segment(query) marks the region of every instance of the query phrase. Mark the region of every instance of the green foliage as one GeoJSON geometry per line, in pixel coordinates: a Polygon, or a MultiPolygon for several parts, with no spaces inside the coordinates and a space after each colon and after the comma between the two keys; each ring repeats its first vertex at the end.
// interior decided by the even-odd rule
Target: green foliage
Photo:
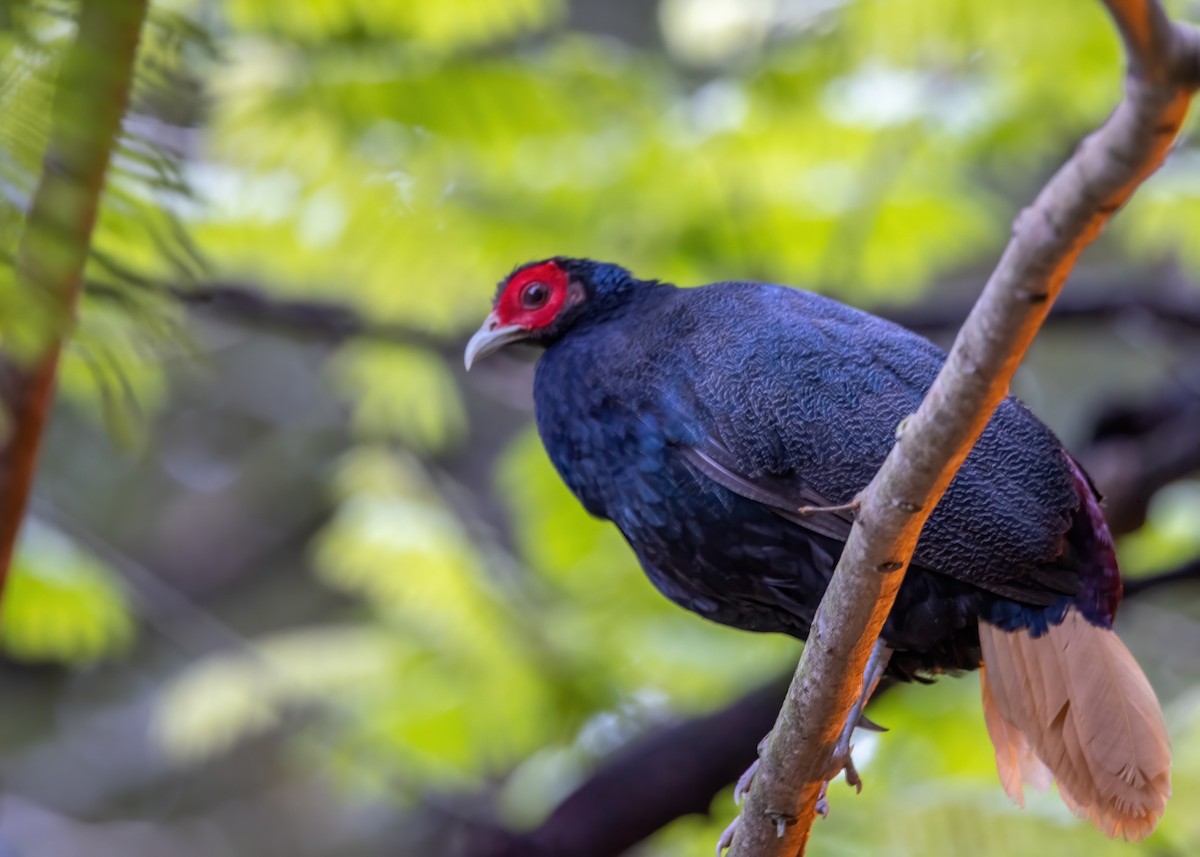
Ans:
{"type": "Polygon", "coordinates": [[[13,26],[0,32],[0,115],[5,118],[0,124],[0,344],[8,352],[26,359],[35,354],[54,327],[55,318],[43,298],[19,291],[14,273],[18,244],[39,173],[38,167],[46,141],[53,102],[53,81],[69,34],[52,13],[22,3],[14,8],[13,26]]]}
{"type": "Polygon", "coordinates": [[[80,411],[104,426],[113,440],[125,448],[133,447],[143,438],[148,426],[148,414],[156,409],[165,397],[165,380],[161,366],[164,356],[178,352],[178,345],[168,340],[170,328],[161,329],[161,320],[156,316],[156,323],[147,323],[144,318],[114,306],[98,306],[88,313],[88,322],[75,333],[59,372],[58,391],[75,401],[80,411]]]}
{"type": "Polygon", "coordinates": [[[448,0],[436,4],[412,1],[379,3],[368,0],[312,0],[298,7],[282,7],[267,0],[230,0],[227,5],[230,24],[240,32],[260,32],[302,43],[324,44],[327,40],[391,39],[433,50],[464,49],[512,37],[529,29],[544,25],[558,13],[560,4],[557,0],[513,0],[499,4],[488,0],[448,0]]]}
{"type": "Polygon", "coordinates": [[[338,387],[355,400],[354,429],[365,437],[395,437],[414,450],[431,453],[452,447],[462,440],[466,429],[464,409],[453,378],[444,361],[428,351],[394,345],[360,344],[344,348],[337,357],[334,372],[338,387]]]}
{"type": "MultiPolygon", "coordinates": [[[[186,758],[202,757],[245,735],[272,726],[286,707],[321,702],[338,714],[331,728],[343,753],[368,740],[375,750],[376,770],[394,767],[429,782],[454,783],[461,787],[500,764],[508,766],[537,749],[557,728],[552,685],[544,674],[544,658],[512,638],[523,633],[518,617],[486,581],[478,558],[453,515],[444,507],[414,461],[398,461],[381,450],[365,448],[348,455],[338,474],[339,490],[350,495],[318,544],[317,563],[331,585],[363,597],[380,619],[371,632],[312,629],[261,642],[253,651],[220,656],[198,667],[164,697],[158,713],[166,746],[186,758]],[[300,651],[330,653],[324,662],[300,655],[300,651]],[[350,634],[357,648],[344,645],[337,634],[350,634]]],[[[352,765],[345,774],[353,780],[363,777],[352,765]]]]}
{"type": "Polygon", "coordinates": [[[237,742],[278,724],[289,709],[335,697],[351,698],[388,679],[393,655],[386,639],[372,630],[360,628],[317,628],[276,635],[261,640],[249,651],[213,656],[201,662],[164,691],[155,719],[157,739],[180,761],[199,760],[228,749],[237,742]]]}
{"type": "Polygon", "coordinates": [[[1123,219],[1118,227],[1130,254],[1153,259],[1165,257],[1176,258],[1191,271],[1200,270],[1200,250],[1190,238],[1200,220],[1200,158],[1194,150],[1180,153],[1166,164],[1152,183],[1130,203],[1130,211],[1136,215],[1127,222],[1123,219]]]}
{"type": "MultiPolygon", "coordinates": [[[[85,302],[97,299],[80,317],[74,345],[63,352],[64,393],[127,441],[138,435],[145,411],[157,405],[164,383],[160,355],[163,335],[179,337],[176,312],[156,284],[160,280],[189,281],[201,267],[176,215],[189,198],[180,149],[160,138],[163,122],[147,115],[155,106],[175,100],[185,65],[208,44],[200,30],[168,9],[154,9],[142,34],[130,110],[110,162],[101,208],[92,238],[92,256],[85,273],[85,302]]],[[[58,303],[37,290],[18,286],[15,272],[26,218],[41,174],[56,101],[55,88],[63,58],[74,40],[74,3],[14,3],[10,28],[0,30],[0,248],[0,343],[11,358],[32,360],[70,324],[58,303]]]]}
{"type": "Polygon", "coordinates": [[[1152,503],[1146,524],[1134,534],[1120,541],[1123,568],[1133,572],[1156,571],[1185,561],[1188,557],[1200,554],[1200,533],[1196,526],[1200,510],[1200,482],[1185,481],[1162,490],[1152,503]]]}
{"type": "Polygon", "coordinates": [[[339,645],[336,631],[313,629],[261,641],[250,652],[219,655],[198,665],[165,694],[158,708],[159,736],[179,759],[199,759],[279,723],[286,711],[316,704],[335,715],[324,737],[334,748],[328,759],[351,782],[367,788],[380,770],[463,787],[474,777],[519,766],[504,805],[511,818],[535,818],[559,796],[564,769],[577,775],[589,754],[589,719],[600,712],[632,731],[660,716],[664,691],[683,709],[703,708],[722,687],[746,687],[773,674],[794,658],[794,647],[779,639],[738,634],[740,645],[730,645],[733,632],[700,622],[663,601],[637,573],[619,541],[570,502],[541,505],[564,490],[529,434],[504,477],[519,479],[512,501],[529,526],[518,533],[523,542],[556,545],[549,553],[535,552],[532,581],[521,583],[483,565],[459,523],[416,460],[366,446],[346,456],[335,482],[345,501],[319,542],[316,558],[325,581],[363,598],[379,621],[368,652],[339,645]],[[311,672],[293,646],[342,652],[311,672]],[[371,767],[347,761],[365,741],[373,748],[371,767]],[[557,748],[557,763],[533,756],[538,748],[557,748]],[[387,666],[379,675],[361,676],[361,663],[387,666]],[[580,545],[570,540],[588,529],[597,535],[580,545]],[[562,516],[540,514],[542,509],[558,509],[562,516]]]}
{"type": "Polygon", "coordinates": [[[120,655],[128,649],[134,634],[133,623],[125,597],[111,570],[97,558],[81,549],[63,534],[34,518],[25,522],[0,612],[0,647],[6,656],[23,662],[87,665],[120,655]]]}

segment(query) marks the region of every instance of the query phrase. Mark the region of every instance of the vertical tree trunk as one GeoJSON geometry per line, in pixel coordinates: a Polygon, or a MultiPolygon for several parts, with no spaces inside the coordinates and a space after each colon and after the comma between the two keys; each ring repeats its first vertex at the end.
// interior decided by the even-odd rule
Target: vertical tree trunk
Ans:
{"type": "Polygon", "coordinates": [[[72,323],[105,176],[127,104],[134,72],[134,59],[149,0],[82,0],[76,37],[67,54],[56,89],[52,124],[40,180],[27,218],[17,257],[20,317],[0,319],[0,401],[3,409],[0,421],[0,593],[6,577],[31,486],[41,438],[52,400],[59,354],[72,323]]]}

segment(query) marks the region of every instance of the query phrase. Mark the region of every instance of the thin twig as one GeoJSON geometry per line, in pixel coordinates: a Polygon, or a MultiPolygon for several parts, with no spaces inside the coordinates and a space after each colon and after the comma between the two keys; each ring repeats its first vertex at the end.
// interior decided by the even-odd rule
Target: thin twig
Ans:
{"type": "Polygon", "coordinates": [[[830,776],[831,753],[861,687],[864,668],[893,603],[922,526],[1007,391],[1014,372],[1079,255],[1138,186],[1162,163],[1183,121],[1200,75],[1200,54],[1194,33],[1173,26],[1153,0],[1107,0],[1106,4],[1130,53],[1125,96],[1107,122],[1084,142],[1016,221],[1011,241],[959,334],[940,374],[916,414],[909,418],[879,473],[864,492],[861,509],[835,573],[813,623],[811,634],[748,796],[732,846],[732,857],[787,857],[804,853],[824,780],[830,776]]]}
{"type": "Polygon", "coordinates": [[[852,511],[857,511],[860,506],[860,502],[857,498],[849,502],[837,505],[821,506],[813,506],[807,505],[796,508],[796,513],[802,516],[808,516],[820,513],[828,513],[852,511]]]}

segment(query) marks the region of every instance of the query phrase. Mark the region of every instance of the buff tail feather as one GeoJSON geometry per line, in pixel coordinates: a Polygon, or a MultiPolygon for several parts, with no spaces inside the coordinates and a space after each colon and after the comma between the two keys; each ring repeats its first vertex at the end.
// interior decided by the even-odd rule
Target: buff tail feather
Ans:
{"type": "Polygon", "coordinates": [[[997,769],[1005,792],[1023,806],[1023,784],[1045,789],[1052,775],[1067,806],[1110,837],[1140,842],[1155,829],[1170,794],[1170,748],[1161,709],[1152,688],[1130,652],[1112,630],[1093,625],[1072,609],[1061,623],[1035,639],[1027,630],[1008,632],[981,621],[979,626],[984,668],[982,687],[985,719],[996,753],[997,769]]]}

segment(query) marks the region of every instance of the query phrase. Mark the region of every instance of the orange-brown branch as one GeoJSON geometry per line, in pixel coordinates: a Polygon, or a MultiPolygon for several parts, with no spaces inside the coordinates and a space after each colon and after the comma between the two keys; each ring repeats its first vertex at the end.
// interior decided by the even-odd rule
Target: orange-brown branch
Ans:
{"type": "Polygon", "coordinates": [[[41,361],[30,371],[9,365],[3,397],[9,416],[9,436],[0,454],[0,588],[3,583],[12,560],[16,538],[32,483],[40,440],[51,400],[58,353],[57,349],[41,361]]]}
{"type": "Polygon", "coordinates": [[[41,439],[52,400],[60,350],[74,313],[106,173],[129,97],[137,48],[148,0],[83,0],[77,34],[67,56],[57,87],[52,127],[38,187],[27,218],[17,258],[17,281],[22,309],[19,318],[5,318],[0,333],[0,391],[4,413],[0,425],[0,590],[7,574],[32,483],[41,439]]]}
{"type": "Polygon", "coordinates": [[[810,637],[744,806],[730,857],[791,857],[805,852],[823,780],[829,776],[831,752],[860,689],[867,659],[889,613],[923,525],[1008,389],[1012,375],[1080,254],[1146,177],[1162,163],[1181,125],[1200,77],[1200,51],[1194,31],[1172,26],[1155,0],[1104,0],[1125,42],[1128,59],[1125,96],[1107,122],[1084,142],[1015,222],[1012,239],[960,332],[942,370],[919,409],[897,431],[897,442],[877,475],[862,494],[860,511],[832,581],[814,620],[810,637]]]}

